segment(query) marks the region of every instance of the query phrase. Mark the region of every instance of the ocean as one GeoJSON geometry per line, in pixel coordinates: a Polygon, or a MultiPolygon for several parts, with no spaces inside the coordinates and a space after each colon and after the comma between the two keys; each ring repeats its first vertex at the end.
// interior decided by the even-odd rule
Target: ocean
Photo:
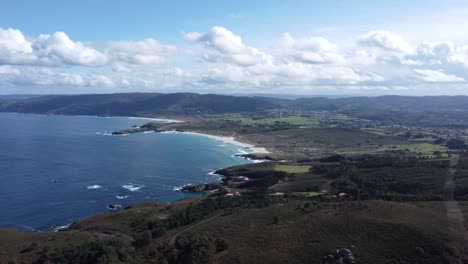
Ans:
{"type": "Polygon", "coordinates": [[[250,162],[233,155],[239,153],[248,153],[245,148],[198,135],[153,133],[138,133],[125,136],[112,136],[109,132],[147,123],[150,120],[127,117],[65,116],[6,113],[0,113],[0,228],[15,228],[26,231],[50,231],[52,225],[62,226],[91,215],[102,212],[108,212],[107,205],[112,204],[120,204],[124,207],[130,204],[146,201],[155,201],[170,202],[198,194],[178,192],[176,188],[188,183],[212,182],[220,179],[211,173],[220,168],[250,162]]]}

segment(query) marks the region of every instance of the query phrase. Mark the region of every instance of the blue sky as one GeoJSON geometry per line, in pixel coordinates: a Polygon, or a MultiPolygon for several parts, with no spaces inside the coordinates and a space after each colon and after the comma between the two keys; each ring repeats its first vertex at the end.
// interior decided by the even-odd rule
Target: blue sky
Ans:
{"type": "Polygon", "coordinates": [[[359,94],[468,94],[468,35],[464,26],[468,23],[468,2],[459,0],[396,1],[243,1],[12,1],[6,0],[1,2],[0,15],[0,93],[95,93],[130,91],[155,92],[185,91],[227,93],[359,94]]]}

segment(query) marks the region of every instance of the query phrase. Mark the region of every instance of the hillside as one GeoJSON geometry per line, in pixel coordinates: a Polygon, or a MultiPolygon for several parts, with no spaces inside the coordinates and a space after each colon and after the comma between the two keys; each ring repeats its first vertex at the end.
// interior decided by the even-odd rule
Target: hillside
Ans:
{"type": "Polygon", "coordinates": [[[211,114],[218,113],[253,112],[269,110],[279,106],[271,101],[258,98],[225,96],[208,94],[204,95],[189,93],[163,94],[151,93],[121,93],[119,94],[61,95],[52,95],[25,99],[7,100],[0,101],[0,111],[5,112],[39,113],[48,114],[83,115],[118,116],[182,115],[211,114]]]}
{"type": "Polygon", "coordinates": [[[209,94],[183,93],[164,94],[158,93],[118,93],[116,94],[57,95],[51,95],[35,97],[0,97],[0,112],[13,112],[51,114],[79,115],[120,116],[190,116],[235,113],[244,113],[255,114],[269,112],[304,113],[326,111],[341,113],[352,117],[385,122],[395,122],[403,124],[433,126],[453,126],[464,127],[468,126],[468,96],[425,96],[421,97],[397,96],[332,98],[317,97],[313,98],[302,98],[293,100],[263,97],[232,96],[209,94]]]}

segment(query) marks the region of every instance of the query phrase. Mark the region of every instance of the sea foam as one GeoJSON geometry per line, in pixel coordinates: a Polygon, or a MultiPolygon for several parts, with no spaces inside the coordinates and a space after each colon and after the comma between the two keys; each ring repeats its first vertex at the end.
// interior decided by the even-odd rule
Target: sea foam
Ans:
{"type": "Polygon", "coordinates": [[[99,185],[92,185],[85,187],[89,190],[98,189],[103,187],[99,185]]]}
{"type": "Polygon", "coordinates": [[[126,185],[122,185],[122,187],[132,192],[138,191],[139,190],[144,187],[144,185],[138,184],[124,184],[126,185]]]}

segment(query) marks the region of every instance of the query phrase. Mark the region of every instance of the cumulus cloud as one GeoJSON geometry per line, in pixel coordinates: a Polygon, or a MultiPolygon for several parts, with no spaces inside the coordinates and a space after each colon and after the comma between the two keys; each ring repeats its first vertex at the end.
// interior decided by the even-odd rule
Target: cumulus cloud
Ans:
{"type": "Polygon", "coordinates": [[[302,38],[294,39],[289,33],[285,33],[275,49],[277,54],[287,61],[297,61],[305,63],[318,64],[324,64],[343,63],[344,59],[338,52],[337,46],[326,39],[322,37],[316,37],[302,38]]]}
{"type": "Polygon", "coordinates": [[[395,52],[408,53],[412,50],[411,46],[398,35],[388,31],[378,30],[374,31],[370,31],[359,38],[359,43],[366,46],[380,49],[386,51],[395,52]]]}
{"type": "Polygon", "coordinates": [[[80,74],[67,71],[59,71],[52,69],[41,67],[28,67],[19,69],[15,68],[16,72],[10,72],[3,75],[0,73],[0,81],[4,81],[3,85],[7,84],[12,85],[28,86],[47,87],[47,86],[54,87],[61,87],[65,88],[72,87],[87,87],[106,88],[115,87],[115,83],[107,76],[100,74],[96,74],[92,73],[88,74],[80,74]]]}
{"type": "Polygon", "coordinates": [[[363,82],[376,82],[384,80],[381,76],[370,72],[366,73],[349,67],[338,65],[334,66],[310,64],[298,63],[285,63],[281,64],[262,64],[246,67],[240,67],[235,65],[231,65],[221,68],[218,67],[212,68],[203,75],[201,81],[207,84],[216,84],[235,83],[249,87],[254,86],[260,87],[283,86],[312,86],[335,85],[339,86],[344,85],[352,85],[363,82]]]}
{"type": "Polygon", "coordinates": [[[257,49],[244,44],[240,36],[234,34],[234,33],[223,27],[215,26],[207,33],[192,32],[185,34],[185,38],[190,41],[204,44],[205,48],[202,54],[203,60],[214,62],[221,61],[234,64],[243,65],[250,65],[264,62],[270,59],[271,56],[257,49]]]}
{"type": "Polygon", "coordinates": [[[25,36],[19,30],[8,28],[10,29],[4,29],[0,28],[0,64],[25,64],[33,62],[36,58],[33,52],[30,42],[26,40],[25,36]]]}
{"type": "Polygon", "coordinates": [[[369,32],[358,38],[356,42],[340,45],[320,36],[293,36],[286,32],[263,49],[245,44],[242,37],[223,27],[216,26],[204,33],[192,32],[184,35],[186,40],[200,45],[196,48],[182,49],[162,43],[153,38],[131,41],[112,41],[98,49],[91,44],[73,40],[64,32],[28,37],[17,29],[0,29],[0,87],[90,87],[90,92],[101,88],[107,91],[125,89],[167,89],[164,91],[179,91],[184,90],[218,92],[286,92],[290,89],[299,89],[304,92],[320,89],[345,89],[349,91],[368,91],[375,89],[380,91],[407,90],[435,87],[467,87],[468,73],[468,46],[460,45],[450,41],[428,42],[421,43],[413,47],[395,33],[379,30],[369,32]],[[170,61],[176,55],[178,60],[170,61]]]}
{"type": "Polygon", "coordinates": [[[31,43],[33,52],[37,57],[39,62],[46,64],[66,64],[86,66],[97,66],[105,64],[107,60],[105,55],[93,48],[89,47],[82,43],[73,41],[63,32],[58,32],[51,34],[42,34],[31,43]]]}
{"type": "Polygon", "coordinates": [[[115,60],[119,62],[124,63],[136,65],[157,65],[166,62],[167,57],[174,55],[176,51],[176,47],[171,45],[164,45],[152,38],[150,38],[140,41],[127,41],[111,42],[109,48],[109,55],[115,60]]]}
{"type": "Polygon", "coordinates": [[[14,29],[0,29],[0,64],[37,65],[49,65],[53,66],[67,64],[71,65],[90,66],[99,66],[105,64],[107,60],[106,56],[97,50],[82,43],[73,41],[63,32],[58,32],[51,34],[43,34],[38,37],[28,41],[21,31],[14,29]]]}

